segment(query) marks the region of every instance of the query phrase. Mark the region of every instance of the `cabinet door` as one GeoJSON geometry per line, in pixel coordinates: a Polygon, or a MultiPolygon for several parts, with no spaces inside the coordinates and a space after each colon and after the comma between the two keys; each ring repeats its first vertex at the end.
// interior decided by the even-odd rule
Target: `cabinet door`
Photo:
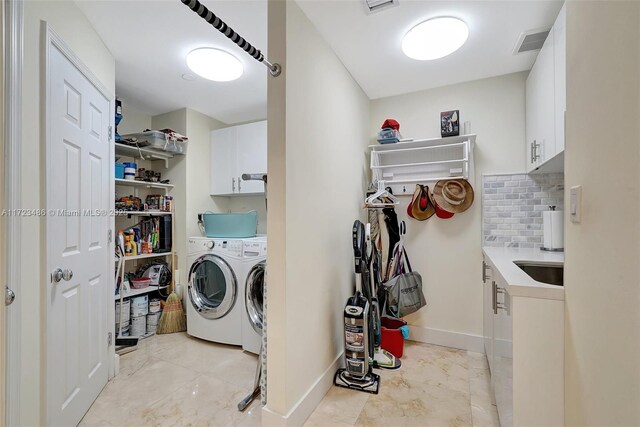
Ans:
{"type": "Polygon", "coordinates": [[[530,172],[552,157],[556,154],[555,139],[555,127],[554,70],[554,62],[553,29],[549,34],[531,70],[526,82],[526,164],[527,172],[530,172]]]}
{"type": "Polygon", "coordinates": [[[493,318],[494,346],[493,344],[494,353],[493,357],[494,361],[494,368],[492,371],[492,380],[499,417],[501,427],[513,427],[513,331],[512,314],[511,310],[512,306],[512,300],[506,289],[505,283],[501,277],[496,277],[494,281],[495,285],[494,293],[496,300],[496,307],[493,318]]]}
{"type": "Polygon", "coordinates": [[[539,64],[536,62],[532,68],[526,81],[526,88],[525,92],[526,104],[526,144],[525,148],[526,156],[526,169],[528,173],[536,168],[536,163],[533,157],[533,145],[536,141],[539,130],[539,107],[540,103],[539,99],[541,94],[538,87],[539,79],[539,64]]]}
{"type": "Polygon", "coordinates": [[[210,193],[212,195],[228,195],[237,192],[236,153],[236,127],[229,127],[227,128],[212,131],[210,144],[211,150],[210,193]]]}
{"type": "MultiPolygon", "coordinates": [[[[254,174],[258,174],[267,173],[267,121],[261,121],[237,127],[236,141],[237,153],[237,179],[241,179],[241,175],[245,173],[254,174]]],[[[262,181],[240,181],[240,193],[264,193],[264,186],[262,181]]]]}
{"type": "Polygon", "coordinates": [[[557,18],[553,28],[554,61],[555,109],[555,153],[557,154],[564,151],[565,143],[565,123],[566,101],[566,5],[564,5],[561,10],[557,18]]]}
{"type": "Polygon", "coordinates": [[[483,266],[484,270],[483,275],[483,329],[484,347],[489,366],[490,372],[493,372],[493,318],[494,314],[493,309],[493,293],[492,280],[493,272],[491,266],[484,261],[483,266]]]}
{"type": "Polygon", "coordinates": [[[539,115],[537,142],[538,143],[536,164],[538,166],[554,156],[556,154],[555,143],[555,111],[554,88],[554,72],[553,31],[551,31],[547,37],[536,61],[537,66],[539,62],[539,75],[538,88],[540,95],[538,109],[539,115]]]}

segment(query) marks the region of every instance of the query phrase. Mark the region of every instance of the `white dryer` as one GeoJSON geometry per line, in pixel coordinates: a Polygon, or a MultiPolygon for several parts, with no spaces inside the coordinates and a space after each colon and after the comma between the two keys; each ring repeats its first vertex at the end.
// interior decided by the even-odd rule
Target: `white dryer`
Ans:
{"type": "Polygon", "coordinates": [[[242,345],[244,350],[259,355],[262,341],[262,331],[264,319],[263,306],[263,294],[267,252],[267,241],[265,236],[243,240],[243,262],[245,266],[245,277],[243,290],[244,304],[244,308],[242,330],[242,345]]]}
{"type": "Polygon", "coordinates": [[[194,237],[188,239],[187,245],[188,285],[187,297],[185,302],[187,318],[187,331],[189,335],[214,342],[236,345],[242,345],[242,319],[244,315],[244,279],[245,273],[242,254],[243,250],[243,241],[239,239],[233,239],[194,237]]]}

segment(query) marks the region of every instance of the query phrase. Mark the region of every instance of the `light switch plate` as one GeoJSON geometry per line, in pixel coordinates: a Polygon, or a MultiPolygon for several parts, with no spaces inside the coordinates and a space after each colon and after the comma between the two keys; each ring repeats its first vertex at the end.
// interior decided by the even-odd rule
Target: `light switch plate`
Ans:
{"type": "Polygon", "coordinates": [[[575,186],[570,188],[570,197],[569,210],[570,218],[571,222],[576,223],[581,223],[582,195],[582,186],[575,186]]]}

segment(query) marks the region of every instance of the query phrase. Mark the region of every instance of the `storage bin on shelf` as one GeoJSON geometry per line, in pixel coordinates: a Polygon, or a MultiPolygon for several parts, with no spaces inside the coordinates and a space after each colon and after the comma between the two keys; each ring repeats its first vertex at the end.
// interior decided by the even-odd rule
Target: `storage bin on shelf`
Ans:
{"type": "Polygon", "coordinates": [[[136,139],[139,146],[146,148],[152,148],[156,150],[169,152],[172,153],[186,154],[188,144],[188,140],[181,141],[171,137],[163,132],[159,131],[147,131],[145,132],[123,135],[123,139],[136,139]]]}
{"type": "Polygon", "coordinates": [[[257,211],[242,213],[215,213],[207,212],[202,214],[202,218],[206,237],[239,238],[244,238],[255,237],[257,233],[257,211]]]}

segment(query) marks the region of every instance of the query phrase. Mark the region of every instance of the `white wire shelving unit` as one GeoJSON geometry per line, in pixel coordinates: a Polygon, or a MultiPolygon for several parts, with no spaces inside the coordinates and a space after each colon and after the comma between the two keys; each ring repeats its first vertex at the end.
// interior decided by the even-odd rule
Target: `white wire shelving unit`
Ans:
{"type": "Polygon", "coordinates": [[[416,183],[431,185],[442,179],[466,179],[473,182],[474,172],[473,152],[475,144],[476,134],[471,134],[452,137],[416,140],[391,144],[380,144],[370,145],[371,153],[370,167],[372,171],[372,181],[376,183],[382,181],[385,186],[391,187],[395,195],[412,195],[416,183]]]}

